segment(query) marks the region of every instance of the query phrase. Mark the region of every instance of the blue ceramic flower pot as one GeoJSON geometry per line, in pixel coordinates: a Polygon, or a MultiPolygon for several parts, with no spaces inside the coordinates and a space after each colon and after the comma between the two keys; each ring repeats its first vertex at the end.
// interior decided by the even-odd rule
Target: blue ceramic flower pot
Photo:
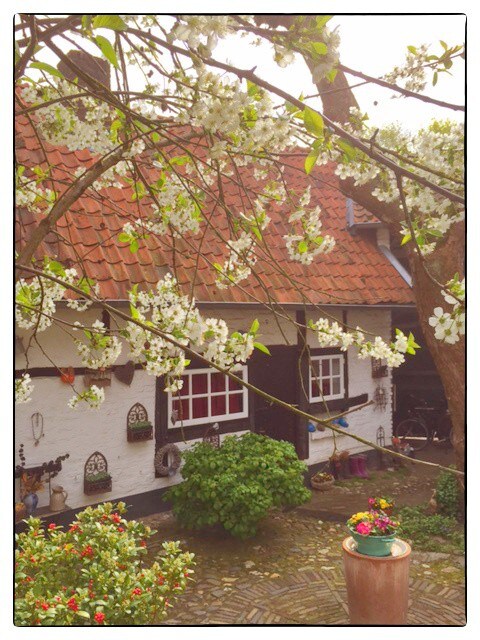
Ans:
{"type": "Polygon", "coordinates": [[[38,504],[38,498],[37,494],[33,493],[27,493],[23,499],[23,503],[25,504],[27,516],[33,515],[34,514],[38,504]]]}
{"type": "Polygon", "coordinates": [[[391,555],[391,549],[395,539],[395,534],[384,536],[369,536],[360,534],[349,528],[351,534],[357,545],[356,551],[361,554],[376,557],[383,557],[391,555]]]}

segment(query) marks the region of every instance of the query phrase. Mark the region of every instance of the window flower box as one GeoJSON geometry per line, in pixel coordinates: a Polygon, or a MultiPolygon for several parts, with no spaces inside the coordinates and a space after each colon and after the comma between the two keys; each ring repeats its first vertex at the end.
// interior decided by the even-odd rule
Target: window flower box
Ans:
{"type": "Polygon", "coordinates": [[[135,442],[149,440],[153,438],[153,428],[152,424],[148,421],[139,421],[127,425],[127,438],[128,442],[135,442]]]}
{"type": "Polygon", "coordinates": [[[92,495],[100,493],[109,492],[112,490],[112,480],[111,475],[107,472],[102,472],[97,474],[87,475],[84,478],[84,493],[87,495],[92,495]]]}

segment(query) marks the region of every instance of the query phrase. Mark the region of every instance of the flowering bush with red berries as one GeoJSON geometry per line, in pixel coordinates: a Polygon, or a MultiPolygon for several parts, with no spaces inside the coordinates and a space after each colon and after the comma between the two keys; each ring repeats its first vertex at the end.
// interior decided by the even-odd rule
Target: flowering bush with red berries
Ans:
{"type": "Polygon", "coordinates": [[[181,551],[177,542],[163,542],[163,550],[152,564],[146,564],[147,541],[155,532],[140,522],[121,517],[126,511],[125,503],[105,503],[95,508],[89,507],[82,512],[67,530],[52,524],[43,529],[40,519],[28,518],[26,531],[17,535],[15,586],[15,622],[16,626],[45,625],[115,625],[156,623],[164,618],[174,599],[185,590],[193,565],[193,554],[181,551]]]}

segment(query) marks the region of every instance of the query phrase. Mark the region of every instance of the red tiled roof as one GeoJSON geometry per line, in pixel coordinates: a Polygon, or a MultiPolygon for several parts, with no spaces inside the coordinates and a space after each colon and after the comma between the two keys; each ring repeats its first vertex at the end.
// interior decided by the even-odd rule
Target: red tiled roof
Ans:
{"type": "MultiPolygon", "coordinates": [[[[299,193],[311,184],[311,204],[321,206],[324,232],[336,237],[337,246],[329,255],[319,255],[309,267],[289,260],[283,238],[289,231],[288,219],[289,211],[287,204],[273,206],[267,211],[272,220],[264,235],[272,259],[259,259],[253,274],[237,286],[221,289],[214,286],[216,272],[212,265],[216,262],[222,263],[226,255],[225,243],[218,239],[218,232],[228,239],[230,235],[227,218],[214,203],[213,198],[207,198],[203,211],[207,224],[197,236],[177,239],[173,245],[169,237],[158,238],[152,235],[140,243],[140,250],[135,254],[130,253],[128,246],[117,240],[124,224],[141,216],[141,210],[149,205],[148,198],[133,203],[131,187],[102,189],[99,195],[83,195],[59,221],[56,230],[62,241],[53,234],[49,234],[38,251],[38,259],[44,255],[55,256],[65,264],[78,264],[81,260],[86,275],[99,282],[102,296],[108,299],[126,299],[128,289],[137,282],[141,290],[150,287],[170,268],[186,293],[193,287],[195,298],[201,302],[236,303],[275,301],[279,303],[348,304],[396,304],[413,302],[412,291],[395,269],[367,238],[351,235],[346,228],[346,197],[338,190],[338,180],[329,167],[316,168],[309,177],[303,170],[304,158],[300,155],[288,157],[284,177],[289,186],[299,193]],[[199,245],[203,256],[197,261],[199,245]]],[[[77,167],[89,167],[94,161],[89,151],[72,152],[63,147],[54,147],[43,140],[47,163],[32,127],[25,116],[17,118],[17,134],[16,149],[18,161],[26,166],[49,165],[57,182],[62,180],[69,181],[77,167]]],[[[17,222],[17,236],[20,247],[27,240],[40,217],[21,209],[17,222]]],[[[224,185],[226,202],[233,211],[242,211],[245,192],[231,182],[224,185]]],[[[250,169],[242,172],[242,178],[248,189],[258,188],[250,169]]],[[[371,216],[359,207],[355,211],[360,215],[371,216]]]]}

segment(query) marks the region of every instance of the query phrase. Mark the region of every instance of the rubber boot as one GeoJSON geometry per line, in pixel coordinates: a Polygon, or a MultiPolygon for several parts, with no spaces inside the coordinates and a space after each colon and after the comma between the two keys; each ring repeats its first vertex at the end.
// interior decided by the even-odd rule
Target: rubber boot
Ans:
{"type": "Polygon", "coordinates": [[[351,476],[355,477],[359,477],[360,476],[358,466],[358,458],[355,456],[351,456],[349,459],[349,468],[351,476]]]}
{"type": "Polygon", "coordinates": [[[343,479],[348,479],[350,478],[349,465],[349,459],[351,458],[342,458],[340,462],[341,465],[340,470],[340,474],[343,479]]]}
{"type": "Polygon", "coordinates": [[[367,478],[369,477],[368,472],[366,467],[367,461],[367,457],[363,455],[359,455],[361,456],[358,456],[358,466],[359,476],[363,478],[367,478]]]}

